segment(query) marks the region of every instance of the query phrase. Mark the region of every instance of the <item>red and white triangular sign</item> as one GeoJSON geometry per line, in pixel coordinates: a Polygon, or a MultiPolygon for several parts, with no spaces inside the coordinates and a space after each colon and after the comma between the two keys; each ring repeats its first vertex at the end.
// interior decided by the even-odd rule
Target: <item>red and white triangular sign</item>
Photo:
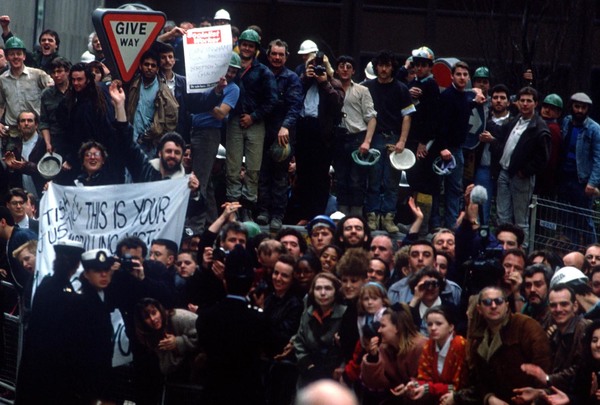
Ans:
{"type": "Polygon", "coordinates": [[[163,12],[131,11],[108,9],[97,9],[93,15],[93,20],[104,50],[108,47],[109,52],[104,52],[106,56],[112,59],[121,79],[125,82],[129,82],[134,76],[138,67],[140,56],[149,49],[154,41],[158,36],[166,21],[166,17],[163,12]]]}

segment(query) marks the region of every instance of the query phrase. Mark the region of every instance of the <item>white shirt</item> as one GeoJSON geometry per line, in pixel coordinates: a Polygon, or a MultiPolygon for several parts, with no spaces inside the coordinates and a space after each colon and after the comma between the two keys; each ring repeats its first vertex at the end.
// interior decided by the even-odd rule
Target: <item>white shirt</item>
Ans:
{"type": "Polygon", "coordinates": [[[437,367],[438,372],[441,376],[444,366],[445,360],[448,354],[449,348],[454,336],[451,334],[441,349],[437,344],[435,345],[437,354],[438,354],[437,367]]]}
{"type": "Polygon", "coordinates": [[[504,148],[500,163],[503,169],[508,170],[513,152],[521,136],[526,129],[532,119],[524,119],[521,117],[511,132],[504,148]]]}

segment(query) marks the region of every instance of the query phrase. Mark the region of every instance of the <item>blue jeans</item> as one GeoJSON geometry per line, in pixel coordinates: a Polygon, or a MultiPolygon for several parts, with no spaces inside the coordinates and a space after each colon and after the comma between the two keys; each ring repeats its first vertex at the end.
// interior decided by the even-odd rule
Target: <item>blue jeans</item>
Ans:
{"type": "Polygon", "coordinates": [[[251,127],[244,129],[239,126],[239,116],[230,117],[228,125],[226,141],[227,183],[226,189],[227,201],[245,201],[246,203],[255,204],[257,200],[259,176],[263,153],[263,147],[265,135],[265,127],[264,122],[255,123],[251,127]],[[243,185],[240,176],[243,156],[245,160],[246,171],[243,185]]]}
{"type": "Polygon", "coordinates": [[[337,198],[338,205],[342,205],[350,207],[363,207],[366,194],[367,177],[368,171],[367,166],[362,166],[355,163],[352,158],[352,152],[358,149],[364,140],[366,131],[353,134],[339,135],[336,141],[333,157],[333,164],[335,171],[337,198]]]}
{"type": "Polygon", "coordinates": [[[398,197],[401,172],[393,168],[391,165],[386,147],[387,144],[396,144],[399,139],[399,134],[395,133],[391,133],[375,132],[370,146],[380,151],[381,157],[377,163],[369,168],[367,195],[365,203],[365,210],[367,213],[374,212],[380,214],[395,213],[398,197]]]}
{"type": "Polygon", "coordinates": [[[474,183],[482,186],[486,189],[488,198],[486,202],[482,207],[483,219],[483,225],[488,225],[490,220],[491,206],[492,200],[495,190],[495,186],[494,182],[492,178],[490,166],[480,166],[476,169],[474,183]]]}
{"type": "Polygon", "coordinates": [[[497,209],[498,223],[513,223],[521,228],[525,235],[525,241],[522,247],[527,247],[529,240],[529,206],[535,184],[535,176],[520,177],[517,175],[511,177],[506,170],[502,169],[498,178],[497,187],[497,209]]]}
{"type": "Polygon", "coordinates": [[[207,188],[220,142],[221,136],[221,132],[220,128],[193,128],[191,136],[191,143],[193,171],[197,177],[200,183],[200,192],[203,199],[206,200],[207,192],[207,188]]]}
{"type": "Polygon", "coordinates": [[[444,215],[445,221],[445,226],[451,229],[455,228],[456,223],[460,210],[461,201],[463,201],[463,191],[462,182],[464,167],[464,160],[462,148],[458,147],[459,148],[449,148],[449,149],[456,161],[456,168],[448,175],[443,177],[445,198],[445,211],[444,215]]]}

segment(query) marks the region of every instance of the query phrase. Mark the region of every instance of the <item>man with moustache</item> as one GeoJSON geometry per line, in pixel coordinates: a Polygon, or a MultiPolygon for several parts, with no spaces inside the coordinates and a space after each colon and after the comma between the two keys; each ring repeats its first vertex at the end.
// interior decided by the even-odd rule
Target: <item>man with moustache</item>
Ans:
{"type": "Polygon", "coordinates": [[[369,251],[370,234],[370,230],[362,217],[356,216],[346,216],[337,224],[335,232],[335,241],[342,249],[346,250],[350,248],[362,248],[369,251]]]}
{"type": "MultiPolygon", "coordinates": [[[[593,206],[593,198],[599,194],[600,180],[600,125],[589,117],[592,100],[587,94],[579,92],[572,95],[570,101],[571,114],[564,118],[562,129],[562,143],[560,155],[562,162],[559,167],[558,173],[560,173],[558,192],[558,199],[573,206],[591,210],[593,206]]],[[[597,241],[594,224],[591,215],[584,219],[574,218],[572,214],[568,219],[568,223],[576,229],[581,229],[586,245],[597,241]]],[[[578,231],[572,231],[569,236],[572,242],[576,242],[579,238],[578,231]]]]}
{"type": "Polygon", "coordinates": [[[486,287],[479,293],[476,309],[483,322],[471,331],[468,358],[469,381],[470,387],[442,396],[440,403],[444,405],[450,403],[465,403],[473,401],[491,405],[513,403],[510,399],[514,396],[513,389],[529,386],[540,388],[546,386],[522,370],[521,365],[525,363],[538,365],[542,370],[549,370],[552,363],[550,345],[544,330],[536,321],[524,315],[511,313],[506,296],[500,287],[486,287]]]}
{"type": "Polygon", "coordinates": [[[153,50],[148,50],[141,55],[139,66],[139,76],[135,78],[129,86],[127,106],[127,116],[134,129],[134,139],[141,145],[142,149],[151,159],[155,157],[158,142],[161,136],[168,132],[176,129],[178,122],[178,102],[162,77],[158,75],[160,58],[153,50]]]}
{"type": "MultiPolygon", "coordinates": [[[[585,330],[590,321],[577,314],[579,307],[574,291],[565,284],[556,284],[549,291],[549,305],[554,329],[548,331],[553,359],[552,367],[545,371],[537,365],[525,363],[520,368],[527,374],[537,379],[539,383],[546,385],[547,387],[554,386],[563,391],[569,391],[578,367],[582,361],[582,343],[585,330]]],[[[535,389],[528,387],[515,390],[518,398],[528,403],[532,400],[537,398],[545,392],[541,389],[535,389]]]]}
{"type": "Polygon", "coordinates": [[[508,108],[510,104],[509,98],[510,92],[508,88],[503,84],[498,84],[491,89],[491,111],[484,129],[479,136],[480,143],[475,150],[475,184],[485,187],[488,195],[487,201],[483,205],[483,224],[486,225],[489,223],[492,201],[496,188],[496,182],[499,171],[499,166],[498,162],[502,151],[503,137],[502,127],[510,122],[511,115],[508,108]]]}
{"type": "Polygon", "coordinates": [[[546,265],[540,263],[528,266],[523,273],[524,283],[524,293],[526,302],[522,309],[522,312],[538,321],[544,329],[548,328],[551,322],[550,313],[550,309],[548,306],[548,294],[550,279],[551,278],[550,271],[546,265]]]}

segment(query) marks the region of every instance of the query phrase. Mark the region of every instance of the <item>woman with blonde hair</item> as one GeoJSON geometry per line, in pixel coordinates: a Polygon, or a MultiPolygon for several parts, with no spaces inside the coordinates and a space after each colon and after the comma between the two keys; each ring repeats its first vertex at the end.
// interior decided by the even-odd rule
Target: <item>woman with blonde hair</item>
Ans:
{"type": "Polygon", "coordinates": [[[379,335],[371,338],[367,347],[367,352],[361,364],[361,377],[366,387],[373,391],[380,391],[383,401],[392,395],[398,397],[405,397],[408,402],[407,390],[412,378],[416,377],[418,372],[419,360],[427,339],[419,333],[413,321],[410,310],[407,305],[397,303],[385,311],[380,321],[379,335]]]}

